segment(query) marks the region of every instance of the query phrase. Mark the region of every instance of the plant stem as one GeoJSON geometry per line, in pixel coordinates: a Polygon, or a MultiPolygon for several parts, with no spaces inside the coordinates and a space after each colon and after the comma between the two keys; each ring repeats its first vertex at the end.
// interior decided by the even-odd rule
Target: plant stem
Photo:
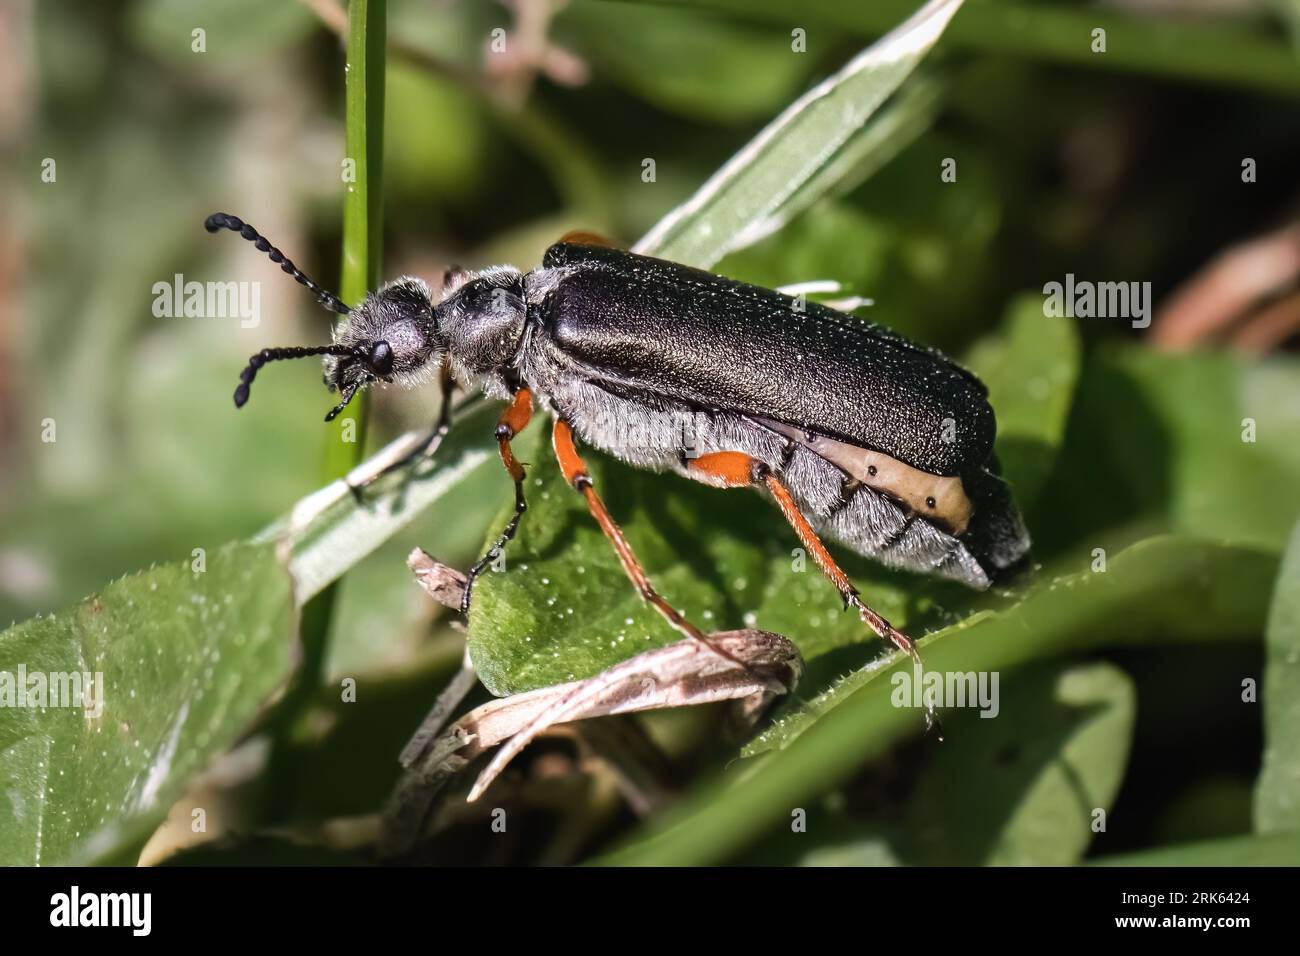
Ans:
{"type": "MultiPolygon", "coordinates": [[[[348,28],[346,46],[346,148],[343,178],[345,187],[340,297],[353,307],[379,284],[382,237],[382,163],[385,87],[386,0],[351,0],[348,9],[348,28]]],[[[367,393],[361,392],[343,415],[328,427],[326,448],[321,477],[326,483],[344,475],[362,459],[367,419],[367,393]],[[348,435],[348,420],[352,419],[352,434],[348,435]]]]}
{"type": "MultiPolygon", "coordinates": [[[[353,307],[379,284],[382,235],[382,161],[385,89],[386,0],[350,0],[346,44],[345,154],[342,175],[345,187],[340,298],[353,307]]],[[[343,476],[362,460],[367,429],[368,395],[363,390],[344,413],[327,426],[321,476],[324,484],[343,476]]],[[[302,634],[304,645],[303,679],[317,678],[322,674],[336,589],[333,585],[304,608],[302,634]]]]}
{"type": "MultiPolygon", "coordinates": [[[[379,282],[382,232],[382,160],[385,81],[386,0],[350,0],[346,41],[345,156],[341,171],[345,187],[340,298],[354,308],[379,282]]],[[[303,714],[311,705],[325,677],[331,625],[338,587],[336,582],[303,606],[300,624],[302,663],[279,711],[274,761],[279,780],[270,796],[272,820],[285,813],[296,795],[296,763],[291,756],[292,738],[303,714]]],[[[367,395],[362,391],[335,421],[327,424],[321,475],[324,484],[344,476],[363,459],[367,426],[367,395]]]]}
{"type": "MultiPolygon", "coordinates": [[[[407,64],[442,82],[450,83],[480,98],[501,125],[502,131],[532,155],[546,170],[563,200],[562,204],[577,211],[579,220],[593,228],[605,229],[613,226],[613,200],[607,184],[607,176],[588,144],[567,127],[561,118],[546,110],[534,96],[523,103],[515,103],[500,95],[492,79],[485,74],[464,68],[400,38],[391,38],[386,51],[394,62],[407,64]]],[[[345,39],[348,35],[347,15],[336,0],[299,0],[318,16],[324,26],[345,39]]]]}

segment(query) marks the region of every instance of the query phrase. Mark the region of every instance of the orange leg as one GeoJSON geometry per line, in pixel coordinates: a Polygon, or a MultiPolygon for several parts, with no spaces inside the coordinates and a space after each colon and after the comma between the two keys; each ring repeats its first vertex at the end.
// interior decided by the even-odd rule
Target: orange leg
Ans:
{"type": "Polygon", "coordinates": [[[514,393],[512,402],[502,413],[498,420],[495,434],[503,464],[513,480],[515,487],[515,512],[497,541],[469,571],[461,606],[462,613],[467,613],[474,582],[487,566],[497,559],[516,532],[521,518],[528,507],[524,491],[525,467],[515,458],[511,445],[511,440],[526,427],[531,419],[533,407],[532,394],[527,388],[521,388],[514,393]]]}
{"type": "Polygon", "coordinates": [[[742,452],[719,452],[701,456],[688,462],[688,468],[709,483],[723,487],[744,487],[761,482],[765,484],[788,522],[821,571],[838,589],[846,605],[854,608],[862,620],[881,638],[887,640],[919,661],[915,643],[862,601],[857,589],[835,560],[799,508],[788,488],[771,470],[742,452]]]}
{"type": "MultiPolygon", "coordinates": [[[[680,633],[699,642],[716,654],[743,669],[749,670],[747,665],[709,640],[708,636],[692,623],[656,591],[627,541],[621,529],[611,516],[603,501],[595,490],[586,465],[576,449],[571,426],[561,418],[556,417],[553,429],[553,447],[566,481],[585,498],[589,511],[613,546],[625,572],[643,598],[650,604],[680,633]]],[[[766,680],[779,693],[785,694],[786,690],[775,680],[766,680]]]]}
{"type": "Polygon", "coordinates": [[[857,589],[836,562],[798,507],[787,487],[774,475],[768,472],[763,479],[786,519],[825,576],[836,586],[846,604],[858,611],[860,619],[878,635],[919,661],[914,641],[891,625],[886,619],[863,602],[857,589]]]}

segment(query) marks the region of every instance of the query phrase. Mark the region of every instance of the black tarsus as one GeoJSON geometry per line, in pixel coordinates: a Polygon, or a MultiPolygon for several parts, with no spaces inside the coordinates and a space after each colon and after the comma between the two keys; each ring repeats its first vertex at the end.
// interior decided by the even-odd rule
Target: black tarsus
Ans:
{"type": "Polygon", "coordinates": [[[441,372],[440,385],[442,398],[436,424],[425,440],[399,459],[386,465],[381,471],[369,477],[359,485],[348,484],[349,489],[358,504],[363,504],[363,490],[376,481],[399,469],[412,465],[417,461],[430,457],[437,451],[446,435],[450,432],[452,421],[452,399],[455,388],[455,383],[448,365],[444,363],[441,372]]]}
{"type": "Polygon", "coordinates": [[[523,480],[515,481],[515,506],[513,515],[496,542],[468,572],[460,609],[462,614],[468,614],[473,587],[478,577],[485,571],[487,567],[501,555],[509,542],[514,538],[523,515],[528,507],[523,480]]]}
{"type": "MultiPolygon", "coordinates": [[[[509,542],[514,538],[522,518],[528,507],[525,489],[526,474],[525,463],[516,463],[520,466],[519,476],[514,479],[515,503],[514,512],[507,525],[495,543],[467,573],[464,592],[462,596],[460,611],[464,615],[468,615],[473,589],[477,579],[485,569],[501,555],[509,542]]],[[[509,440],[515,437],[513,429],[503,421],[499,421],[495,432],[496,438],[507,443],[503,448],[507,447],[509,440]]]]}
{"type": "Polygon", "coordinates": [[[317,299],[324,307],[340,314],[347,315],[352,310],[335,295],[320,286],[304,273],[276,247],[275,247],[251,225],[232,215],[224,213],[214,213],[205,220],[205,229],[210,233],[214,233],[223,228],[239,233],[243,238],[251,242],[261,251],[266,252],[272,261],[279,264],[283,272],[291,276],[315,295],[317,299]]]}
{"type": "MultiPolygon", "coordinates": [[[[324,420],[327,423],[333,421],[347,406],[351,402],[355,395],[359,391],[360,383],[350,386],[344,393],[341,401],[325,415],[324,420]]],[[[350,354],[346,352],[343,354],[350,354]]]]}

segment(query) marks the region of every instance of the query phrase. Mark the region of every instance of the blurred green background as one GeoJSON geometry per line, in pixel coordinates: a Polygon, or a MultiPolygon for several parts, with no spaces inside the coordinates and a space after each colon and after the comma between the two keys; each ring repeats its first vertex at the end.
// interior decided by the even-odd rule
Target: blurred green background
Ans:
{"type": "MultiPolygon", "coordinates": [[[[318,486],[328,398],[314,363],[288,363],[259,378],[254,402],[237,414],[229,399],[241,364],[260,347],[323,342],[329,317],[247,244],[203,232],[203,217],[220,209],[246,218],[328,289],[339,273],[343,78],[336,3],[284,0],[134,0],[118,3],[10,0],[0,20],[0,622],[62,608],[123,574],[254,534],[318,486]],[[152,285],[178,273],[191,280],[260,280],[262,323],[246,330],[236,319],[154,317],[152,285]],[[206,52],[191,50],[194,27],[206,30],[206,52]],[[57,181],[41,181],[44,159],[56,160],[57,181]]],[[[1275,79],[1225,78],[1190,54],[1180,76],[1146,70],[1131,50],[1110,61],[1054,56],[1045,20],[1038,56],[1031,29],[1020,53],[973,30],[944,41],[925,74],[938,99],[937,120],[870,179],[722,263],[717,271],[769,286],[833,277],[876,303],[866,315],[962,356],[1000,329],[1019,298],[1065,276],[1152,282],[1157,306],[1236,244],[1293,230],[1300,204],[1300,88],[1275,79]],[[943,158],[959,157],[958,184],[938,186],[943,158]],[[1258,181],[1242,182],[1243,157],[1257,161],[1258,181]]],[[[859,18],[854,4],[819,3],[788,15],[774,3],[679,6],[576,0],[563,4],[392,0],[384,156],[385,273],[437,277],[449,263],[537,265],[546,246],[569,228],[588,228],[629,244],[690,193],[796,95],[834,70],[913,5],[859,18]],[[495,27],[512,37],[510,58],[488,52],[495,27]],[[807,29],[807,53],[791,54],[791,28],[807,29]],[[656,181],[642,181],[644,158],[655,159],[656,181]]],[[[1280,556],[1297,513],[1300,461],[1294,312],[1300,269],[1281,268],[1247,310],[1230,296],[1192,341],[1194,359],[1169,358],[1150,332],[1096,319],[1076,323],[1083,356],[1066,440],[1030,516],[1040,562],[1061,568],[1103,539],[1109,548],[1161,530],[1188,531],[1280,556]],[[1279,416],[1285,430],[1260,436],[1269,449],[1243,473],[1221,461],[1225,439],[1200,433],[1227,395],[1249,414],[1279,416]],[[1247,331],[1260,303],[1284,306],[1266,331],[1247,331]]],[[[506,478],[488,469],[459,487],[346,576],[333,628],[328,675],[384,674],[391,705],[372,728],[334,725],[311,741],[281,817],[310,820],[372,812],[392,781],[392,755],[458,657],[460,637],[411,584],[402,560],[417,543],[453,565],[468,565],[509,494],[506,478]],[[323,801],[312,761],[347,764],[372,781],[323,801]]],[[[1111,655],[1140,689],[1135,737],[1110,828],[1087,851],[1099,855],[1248,832],[1263,739],[1259,711],[1237,706],[1215,675],[1261,673],[1259,641],[1138,648],[1111,655]]],[[[918,779],[917,754],[905,748],[835,791],[815,846],[755,838],[741,860],[860,861],[856,819],[889,817],[900,780],[918,779]]],[[[1286,57],[1290,4],[1222,3],[1176,17],[1165,5],[1113,2],[1097,16],[1227,33],[1286,57]]],[[[435,388],[375,393],[369,446],[431,421],[438,401],[435,388]]],[[[504,860],[573,860],[632,831],[632,820],[606,802],[590,829],[546,849],[516,848],[504,860]]],[[[822,662],[825,681],[870,659],[859,647],[822,662]]],[[[912,860],[965,862],[964,851],[919,848],[912,860]]],[[[438,859],[488,859],[453,842],[438,859]]],[[[981,5],[973,2],[957,22],[979,23],[981,5]]],[[[1032,5],[1078,13],[1091,4],[1032,5]]]]}

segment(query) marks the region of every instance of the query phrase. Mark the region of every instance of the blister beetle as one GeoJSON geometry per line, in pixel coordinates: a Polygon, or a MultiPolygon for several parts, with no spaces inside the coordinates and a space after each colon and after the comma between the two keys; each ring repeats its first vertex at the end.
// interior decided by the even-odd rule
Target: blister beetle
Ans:
{"type": "Polygon", "coordinates": [[[541,268],[527,273],[509,266],[450,272],[437,304],[420,278],[398,277],[350,308],[311,280],[249,224],[220,212],[205,222],[209,233],[228,228],[253,243],[332,310],[345,316],[327,346],[265,349],[250,359],[233,397],[237,406],[245,405],[256,373],[270,361],[323,355],[325,383],[342,398],[325,419],[335,418],[359,390],[377,382],[417,385],[443,368],[445,387],[474,388],[509,402],[495,429],[500,455],[515,484],[516,512],[496,543],[470,572],[470,583],[505,548],[526,508],[523,467],[511,452],[511,441],[528,423],[537,400],[553,415],[553,444],[563,475],[586,502],[639,592],[680,632],[712,646],[704,635],[655,590],[595,489],[574,437],[635,466],[677,473],[721,488],[765,487],[821,571],[874,632],[915,656],[914,643],[868,606],[821,540],[818,529],[851,549],[893,567],[940,575],[983,589],[1026,557],[1030,539],[993,455],[995,419],[982,382],[941,353],[826,306],[602,244],[586,234],[571,234],[546,250],[541,268]],[[627,422],[647,419],[692,423],[691,429],[645,428],[629,443],[627,422]]]}

